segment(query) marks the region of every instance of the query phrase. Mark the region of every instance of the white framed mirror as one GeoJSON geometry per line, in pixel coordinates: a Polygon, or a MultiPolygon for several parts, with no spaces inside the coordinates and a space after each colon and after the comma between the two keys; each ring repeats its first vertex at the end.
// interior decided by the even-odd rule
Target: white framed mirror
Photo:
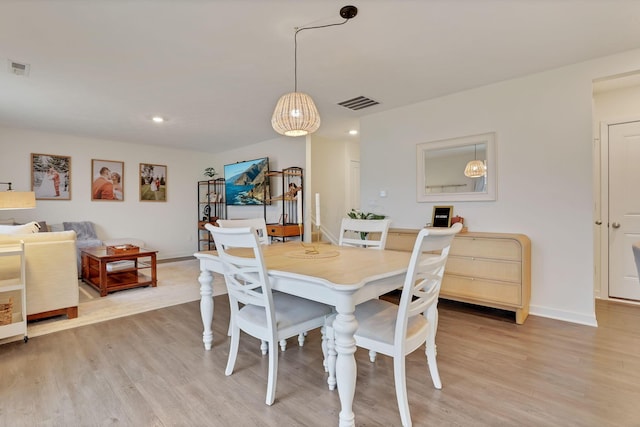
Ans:
{"type": "Polygon", "coordinates": [[[481,134],[417,144],[416,152],[417,166],[417,202],[489,201],[497,198],[496,184],[497,179],[496,150],[496,142],[495,133],[481,134]],[[465,174],[465,169],[470,161],[474,161],[482,169],[474,175],[470,173],[465,174]]]}

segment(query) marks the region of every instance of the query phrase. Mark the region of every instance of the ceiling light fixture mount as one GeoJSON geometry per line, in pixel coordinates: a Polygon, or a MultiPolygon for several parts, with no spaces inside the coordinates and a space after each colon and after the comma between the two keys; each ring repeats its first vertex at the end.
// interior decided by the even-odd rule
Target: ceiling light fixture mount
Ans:
{"type": "Polygon", "coordinates": [[[349,5],[342,7],[340,10],[340,16],[343,18],[347,20],[354,18],[356,16],[358,11],[357,7],[350,5],[349,5]]]}
{"type": "Polygon", "coordinates": [[[354,6],[345,6],[340,9],[340,16],[345,20],[339,23],[307,27],[296,27],[294,35],[294,91],[281,96],[276,105],[271,121],[273,129],[280,134],[293,137],[306,135],[314,132],[320,127],[320,116],[313,100],[308,94],[297,91],[297,35],[300,31],[340,25],[344,24],[357,15],[357,8],[354,6]]]}

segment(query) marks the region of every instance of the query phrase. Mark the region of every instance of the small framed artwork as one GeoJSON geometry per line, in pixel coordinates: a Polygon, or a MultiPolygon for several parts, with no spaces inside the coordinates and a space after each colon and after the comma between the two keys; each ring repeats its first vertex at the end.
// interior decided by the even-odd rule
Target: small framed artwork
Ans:
{"type": "Polygon", "coordinates": [[[31,153],[31,188],[38,200],[71,200],[71,157],[58,155],[31,153]]]}
{"type": "Polygon", "coordinates": [[[451,226],[451,221],[453,210],[453,206],[434,206],[433,210],[432,227],[443,227],[447,228],[451,226]]]}
{"type": "Polygon", "coordinates": [[[140,201],[152,201],[167,202],[167,165],[161,165],[142,163],[140,165],[140,175],[139,179],[140,189],[140,201]]]}
{"type": "Polygon", "coordinates": [[[92,159],[92,170],[91,201],[124,201],[124,162],[120,161],[115,161],[92,159]]]}

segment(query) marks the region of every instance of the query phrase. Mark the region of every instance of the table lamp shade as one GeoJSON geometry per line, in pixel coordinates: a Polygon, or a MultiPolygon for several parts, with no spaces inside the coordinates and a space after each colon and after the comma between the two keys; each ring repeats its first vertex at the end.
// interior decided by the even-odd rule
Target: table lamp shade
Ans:
{"type": "Polygon", "coordinates": [[[33,192],[3,191],[5,192],[0,192],[0,210],[27,209],[35,208],[36,204],[35,193],[33,192]]]}

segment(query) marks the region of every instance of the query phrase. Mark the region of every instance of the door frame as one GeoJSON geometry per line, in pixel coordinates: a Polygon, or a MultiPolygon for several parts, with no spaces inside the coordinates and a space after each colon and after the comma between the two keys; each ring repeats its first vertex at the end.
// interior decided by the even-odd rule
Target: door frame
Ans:
{"type": "Polygon", "coordinates": [[[640,306],[640,302],[636,302],[617,298],[609,298],[609,172],[609,126],[635,122],[640,122],[640,117],[632,117],[623,119],[600,122],[600,139],[594,138],[594,192],[595,196],[594,211],[594,284],[596,284],[594,291],[596,298],[623,302],[640,306]],[[599,220],[601,224],[597,225],[599,220]]]}

